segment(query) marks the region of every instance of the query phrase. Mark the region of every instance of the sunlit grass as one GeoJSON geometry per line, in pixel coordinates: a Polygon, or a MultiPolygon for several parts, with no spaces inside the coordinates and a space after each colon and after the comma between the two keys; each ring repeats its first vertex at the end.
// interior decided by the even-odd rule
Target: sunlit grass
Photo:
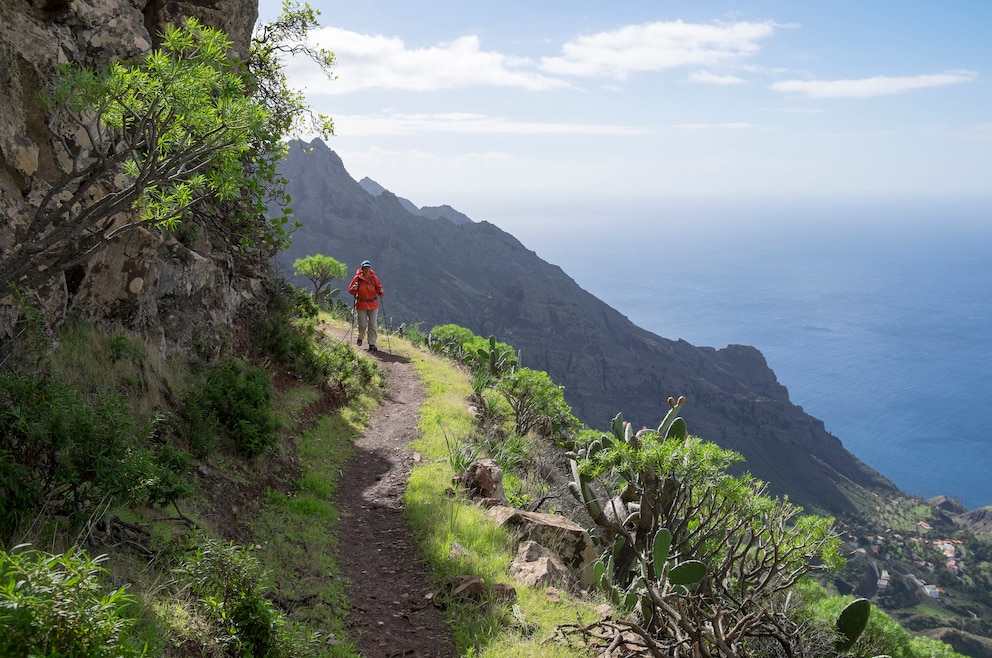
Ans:
{"type": "MultiPolygon", "coordinates": [[[[460,495],[453,496],[447,491],[455,474],[450,463],[450,449],[474,429],[474,420],[466,402],[472,391],[468,374],[451,361],[417,350],[412,357],[427,393],[420,415],[420,437],[414,446],[425,458],[411,475],[405,498],[408,518],[418,537],[420,548],[440,581],[458,575],[480,576],[487,584],[510,582],[507,574],[516,544],[506,531],[488,518],[485,511],[460,495]],[[462,549],[451,552],[455,543],[462,549]]],[[[586,656],[588,651],[549,640],[559,625],[579,621],[590,623],[600,618],[591,600],[579,600],[557,590],[552,593],[511,582],[517,593],[517,600],[511,604],[459,605],[456,601],[447,609],[460,655],[500,658],[586,656]]]]}

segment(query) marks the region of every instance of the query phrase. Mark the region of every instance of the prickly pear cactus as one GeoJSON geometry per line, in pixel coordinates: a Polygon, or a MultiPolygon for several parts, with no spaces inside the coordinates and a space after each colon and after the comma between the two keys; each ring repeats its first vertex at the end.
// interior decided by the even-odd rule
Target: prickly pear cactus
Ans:
{"type": "Polygon", "coordinates": [[[859,598],[847,605],[838,617],[836,627],[841,636],[835,646],[836,650],[842,652],[849,650],[856,642],[866,627],[869,619],[871,606],[870,601],[864,598],[859,598]]]}
{"type": "MultiPolygon", "coordinates": [[[[633,467],[620,474],[627,483],[619,495],[605,502],[597,493],[594,478],[583,471],[579,464],[591,462],[600,452],[617,448],[638,449],[640,440],[622,414],[617,414],[612,421],[609,433],[568,454],[572,478],[568,486],[573,496],[580,501],[611,543],[595,566],[595,582],[607,594],[618,610],[628,613],[638,608],[644,624],[649,626],[655,615],[655,602],[659,597],[684,596],[706,577],[707,568],[702,562],[671,555],[672,535],[668,528],[658,528],[651,500],[645,496],[657,486],[657,476],[649,469],[642,472],[633,467]]],[[[668,411],[656,430],[657,435],[665,440],[685,440],[687,433],[685,421],[678,415],[686,398],[668,398],[668,411]]]]}
{"type": "Polygon", "coordinates": [[[498,376],[504,372],[516,368],[517,360],[514,355],[499,346],[494,335],[491,335],[488,340],[489,344],[488,348],[482,347],[477,349],[478,360],[489,375],[494,377],[498,376]]]}

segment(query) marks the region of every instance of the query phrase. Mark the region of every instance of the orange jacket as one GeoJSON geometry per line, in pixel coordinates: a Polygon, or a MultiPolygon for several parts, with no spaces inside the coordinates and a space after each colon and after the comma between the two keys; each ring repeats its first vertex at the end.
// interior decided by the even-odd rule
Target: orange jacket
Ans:
{"type": "Polygon", "coordinates": [[[359,310],[372,310],[378,308],[378,297],[384,296],[384,290],[379,279],[371,268],[367,276],[363,275],[361,268],[359,268],[352,280],[348,288],[349,292],[355,299],[355,308],[359,310]]]}

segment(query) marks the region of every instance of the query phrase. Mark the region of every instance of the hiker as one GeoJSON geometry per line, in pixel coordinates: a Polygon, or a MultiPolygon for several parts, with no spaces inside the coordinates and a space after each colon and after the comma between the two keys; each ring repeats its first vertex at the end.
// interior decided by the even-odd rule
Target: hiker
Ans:
{"type": "Polygon", "coordinates": [[[369,353],[378,351],[376,343],[377,337],[376,320],[379,298],[385,294],[380,281],[372,268],[370,260],[363,260],[348,288],[349,292],[355,299],[354,307],[357,313],[358,331],[357,345],[361,346],[367,331],[369,353]]]}

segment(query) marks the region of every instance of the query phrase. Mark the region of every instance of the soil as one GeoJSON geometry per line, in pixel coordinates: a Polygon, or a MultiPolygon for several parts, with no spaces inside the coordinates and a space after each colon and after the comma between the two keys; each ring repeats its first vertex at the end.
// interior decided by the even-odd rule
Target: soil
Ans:
{"type": "Polygon", "coordinates": [[[451,631],[442,614],[432,603],[432,582],[429,570],[419,554],[404,516],[403,495],[410,472],[418,457],[408,444],[417,437],[418,410],[424,398],[421,382],[412,364],[404,357],[381,350],[368,356],[376,359],[387,375],[388,386],[385,399],[373,412],[367,432],[355,442],[355,453],[344,468],[336,499],[340,512],[340,520],[337,530],[344,576],[349,580],[348,596],[352,607],[348,620],[352,640],[365,658],[423,657],[444,658],[456,655],[451,631]]]}

